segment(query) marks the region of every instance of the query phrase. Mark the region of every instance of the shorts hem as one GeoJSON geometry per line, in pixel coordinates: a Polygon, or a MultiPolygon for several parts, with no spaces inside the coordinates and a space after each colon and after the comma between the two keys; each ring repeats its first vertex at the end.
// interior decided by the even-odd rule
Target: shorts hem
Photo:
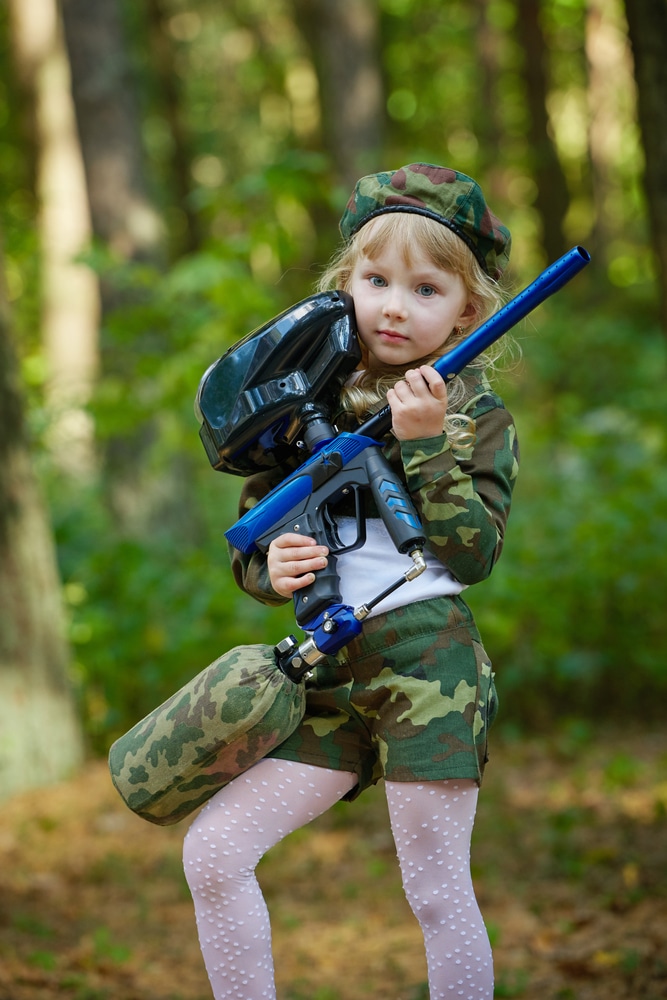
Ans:
{"type": "Polygon", "coordinates": [[[278,746],[267,755],[272,758],[288,760],[293,762],[306,764],[316,766],[324,767],[330,770],[345,771],[359,775],[358,761],[349,761],[338,760],[334,762],[325,755],[318,755],[306,753],[298,750],[291,752],[278,746]]]}
{"type": "Polygon", "coordinates": [[[481,785],[484,773],[477,770],[473,773],[469,767],[458,771],[450,771],[447,773],[440,772],[428,774],[422,773],[418,775],[412,775],[408,777],[400,776],[383,775],[385,781],[389,781],[397,783],[406,783],[457,780],[473,780],[477,785],[481,785]]]}
{"type": "Polygon", "coordinates": [[[332,762],[330,758],[297,750],[292,752],[279,746],[268,755],[273,758],[322,767],[332,770],[343,771],[356,774],[358,779],[357,793],[381,779],[398,783],[453,780],[472,780],[480,787],[484,776],[484,771],[477,768],[466,767],[450,769],[444,774],[442,768],[427,773],[422,769],[418,775],[412,775],[408,777],[387,775],[384,772],[376,778],[366,780],[358,765],[358,761],[339,760],[332,762]]]}

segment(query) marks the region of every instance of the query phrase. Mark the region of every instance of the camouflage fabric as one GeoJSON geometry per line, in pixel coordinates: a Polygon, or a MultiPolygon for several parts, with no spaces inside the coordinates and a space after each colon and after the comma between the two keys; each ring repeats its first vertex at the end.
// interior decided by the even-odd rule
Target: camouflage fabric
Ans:
{"type": "Polygon", "coordinates": [[[356,772],[360,782],[348,797],[353,798],[382,776],[393,781],[437,780],[463,777],[481,782],[487,757],[487,733],[496,715],[497,701],[492,669],[467,605],[458,597],[444,597],[413,603],[367,620],[362,634],[338,654],[338,664],[316,668],[314,681],[308,687],[305,719],[293,734],[268,756],[356,772]]]}
{"type": "MultiPolygon", "coordinates": [[[[390,433],[385,439],[385,454],[398,473],[404,477],[426,533],[428,547],[449,569],[460,582],[470,586],[487,578],[501,554],[519,462],[519,449],[512,416],[486,381],[471,373],[466,375],[470,401],[461,408],[475,421],[476,440],[473,446],[464,451],[453,452],[446,435],[399,443],[390,433]]],[[[264,604],[278,604],[286,601],[272,590],[264,556],[258,552],[248,557],[232,548],[232,568],[238,585],[264,604]]],[[[240,500],[241,513],[249,509],[284,477],[278,469],[250,477],[245,481],[240,500]]],[[[369,496],[367,507],[368,516],[378,516],[369,496]]],[[[354,511],[341,508],[343,514],[354,511]]]]}
{"type": "Polygon", "coordinates": [[[379,215],[398,211],[426,215],[445,225],[463,239],[487,273],[497,281],[508,264],[511,244],[511,233],[488,208],[482,190],[475,180],[453,169],[426,163],[413,163],[393,171],[386,171],[362,177],[357,183],[340,222],[340,230],[345,240],[349,240],[364,224],[379,215]]]}
{"type": "Polygon", "coordinates": [[[462,584],[471,585],[488,578],[502,551],[513,490],[519,469],[519,449],[515,426],[512,417],[496,394],[481,382],[479,395],[460,410],[474,419],[476,436],[474,445],[463,451],[454,452],[445,436],[401,442],[394,441],[385,449],[388,459],[397,467],[402,465],[407,484],[428,539],[428,547],[462,584]]]}
{"type": "Polygon", "coordinates": [[[272,647],[257,644],[237,647],[223,655],[113,744],[108,758],[113,782],[129,808],[144,819],[159,825],[175,823],[199,807],[220,788],[265,756],[289,735],[301,720],[305,707],[305,688],[290,681],[277,667],[272,647]]]}

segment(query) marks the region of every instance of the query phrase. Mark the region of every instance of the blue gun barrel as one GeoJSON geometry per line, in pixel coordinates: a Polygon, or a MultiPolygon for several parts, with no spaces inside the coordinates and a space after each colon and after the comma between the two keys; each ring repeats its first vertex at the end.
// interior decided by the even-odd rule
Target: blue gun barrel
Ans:
{"type": "MultiPolygon", "coordinates": [[[[448,383],[467,366],[471,361],[502,336],[540,304],[561,288],[590,262],[590,255],[586,249],[580,246],[575,246],[541,273],[535,280],[463,341],[436,361],[433,366],[448,383]]],[[[386,406],[360,426],[357,433],[379,439],[391,426],[391,409],[386,406]]]]}

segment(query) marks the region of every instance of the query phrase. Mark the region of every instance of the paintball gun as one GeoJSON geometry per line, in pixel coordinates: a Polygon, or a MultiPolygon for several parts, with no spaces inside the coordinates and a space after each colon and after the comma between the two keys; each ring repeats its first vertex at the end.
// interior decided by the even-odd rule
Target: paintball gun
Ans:
{"type": "MultiPolygon", "coordinates": [[[[224,533],[227,540],[243,553],[266,552],[272,540],[286,532],[304,533],[330,548],[328,567],[316,573],[314,583],[294,593],[296,623],[309,635],[300,643],[291,635],[275,646],[277,664],[286,675],[299,682],[322,659],[338,651],[361,631],[363,621],[380,601],[425,570],[423,551],[426,539],[409,493],[384,456],[380,439],[391,427],[391,411],[387,405],[352,432],[337,433],[331,422],[331,408],[341,386],[359,361],[352,301],[344,292],[330,292],[304,300],[237,344],[204,374],[197,397],[196,412],[202,422],[200,433],[212,466],[241,475],[279,464],[303,451],[311,456],[224,533]],[[341,603],[335,556],[365,544],[365,496],[371,492],[378,510],[398,552],[411,555],[412,567],[384,591],[356,609],[341,603]],[[353,499],[357,529],[354,542],[344,547],[339,539],[333,510],[342,499],[353,499]]],[[[498,312],[433,365],[448,383],[471,361],[579,272],[591,259],[586,249],[577,246],[560,258],[498,312]]]]}

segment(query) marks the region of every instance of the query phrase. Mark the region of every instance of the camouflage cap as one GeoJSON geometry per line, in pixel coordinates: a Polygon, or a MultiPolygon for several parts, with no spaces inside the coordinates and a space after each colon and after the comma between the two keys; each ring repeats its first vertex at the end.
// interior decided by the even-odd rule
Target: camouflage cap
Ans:
{"type": "Polygon", "coordinates": [[[393,212],[406,212],[427,216],[446,226],[465,242],[487,274],[498,280],[508,263],[511,244],[511,233],[488,208],[482,190],[475,180],[464,174],[449,168],[425,163],[414,163],[395,170],[368,175],[358,181],[340,222],[340,230],[345,240],[349,240],[363,225],[380,215],[393,212]]]}

